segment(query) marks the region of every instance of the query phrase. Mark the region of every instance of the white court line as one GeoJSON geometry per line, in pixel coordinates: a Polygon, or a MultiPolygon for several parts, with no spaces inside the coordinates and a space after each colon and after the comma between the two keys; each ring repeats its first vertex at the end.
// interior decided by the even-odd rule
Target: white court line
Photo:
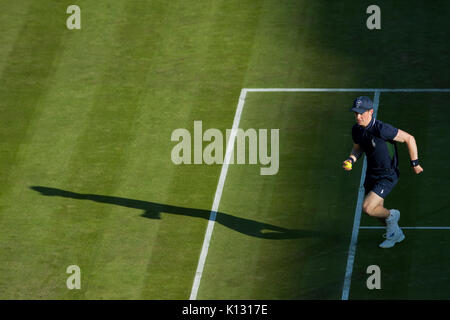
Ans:
{"type": "Polygon", "coordinates": [[[415,92],[450,92],[450,89],[446,88],[416,88],[418,89],[410,88],[391,89],[387,88],[352,88],[246,88],[245,90],[248,92],[378,92],[415,92]]]}
{"type": "Polygon", "coordinates": [[[233,152],[235,139],[236,137],[238,128],[245,101],[246,93],[247,93],[246,89],[242,89],[236,111],[229,141],[227,146],[226,153],[215,195],[213,204],[208,223],[198,264],[190,296],[190,300],[196,300],[198,291],[203,272],[206,259],[216,218],[225,181],[231,156],[233,152]]]}
{"type": "MultiPolygon", "coordinates": [[[[356,250],[357,241],[360,224],[362,209],[362,204],[364,196],[364,184],[366,172],[367,162],[366,157],[364,157],[364,161],[362,171],[359,188],[358,195],[357,205],[356,206],[354,220],[352,234],[347,261],[346,271],[345,275],[343,288],[342,295],[342,300],[348,300],[350,288],[352,274],[356,250]]],[[[379,91],[375,91],[373,106],[374,111],[373,116],[376,119],[378,109],[380,93],[379,91]]]]}
{"type": "MultiPolygon", "coordinates": [[[[421,230],[450,230],[450,227],[431,226],[420,226],[416,227],[400,227],[401,229],[410,230],[416,230],[414,229],[421,230]]],[[[360,229],[385,229],[385,227],[381,226],[360,226],[359,230],[360,229]]]]}

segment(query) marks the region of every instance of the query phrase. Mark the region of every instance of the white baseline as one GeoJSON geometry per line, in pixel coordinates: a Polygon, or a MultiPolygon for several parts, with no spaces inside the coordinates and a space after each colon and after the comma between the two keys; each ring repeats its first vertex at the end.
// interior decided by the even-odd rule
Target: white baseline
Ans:
{"type": "Polygon", "coordinates": [[[450,92],[450,88],[401,88],[397,89],[381,88],[377,89],[377,88],[370,89],[372,88],[247,88],[243,90],[245,90],[248,92],[378,92],[439,92],[450,92]]]}
{"type": "MultiPolygon", "coordinates": [[[[450,230],[450,227],[440,226],[417,226],[415,227],[400,227],[401,229],[410,230],[450,230]]],[[[368,230],[375,229],[385,229],[385,227],[379,226],[360,226],[359,230],[360,229],[364,229],[368,230]]]]}

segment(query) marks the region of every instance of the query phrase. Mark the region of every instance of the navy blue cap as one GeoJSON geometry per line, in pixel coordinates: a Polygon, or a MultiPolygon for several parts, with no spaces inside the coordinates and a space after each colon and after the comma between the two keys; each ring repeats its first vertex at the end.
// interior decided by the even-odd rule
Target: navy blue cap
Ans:
{"type": "Polygon", "coordinates": [[[352,107],[350,110],[351,111],[361,114],[371,109],[373,109],[373,105],[372,101],[369,97],[365,96],[360,96],[354,100],[352,107]]]}

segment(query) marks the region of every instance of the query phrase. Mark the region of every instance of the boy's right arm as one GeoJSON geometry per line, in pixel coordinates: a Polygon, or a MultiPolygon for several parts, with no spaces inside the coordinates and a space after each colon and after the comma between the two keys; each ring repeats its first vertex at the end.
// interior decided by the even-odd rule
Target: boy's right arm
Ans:
{"type": "Polygon", "coordinates": [[[347,168],[346,164],[348,161],[352,162],[352,165],[360,158],[362,154],[362,150],[360,146],[359,145],[354,143],[353,146],[352,150],[348,158],[343,162],[342,166],[345,170],[349,171],[352,169],[348,167],[347,168]]]}

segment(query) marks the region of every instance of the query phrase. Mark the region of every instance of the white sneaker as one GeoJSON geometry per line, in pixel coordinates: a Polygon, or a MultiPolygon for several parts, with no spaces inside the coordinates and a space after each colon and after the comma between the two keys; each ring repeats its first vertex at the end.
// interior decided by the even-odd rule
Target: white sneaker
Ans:
{"type": "Polygon", "coordinates": [[[381,248],[389,248],[393,247],[396,243],[401,242],[405,237],[401,228],[397,225],[396,229],[390,234],[384,235],[382,236],[386,237],[386,240],[382,242],[379,246],[381,248]]]}

